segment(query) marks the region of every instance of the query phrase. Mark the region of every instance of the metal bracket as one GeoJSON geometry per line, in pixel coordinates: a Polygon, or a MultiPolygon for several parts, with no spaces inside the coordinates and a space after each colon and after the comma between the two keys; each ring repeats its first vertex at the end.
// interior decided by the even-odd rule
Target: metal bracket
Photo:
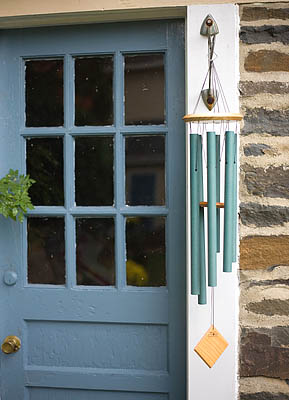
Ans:
{"type": "Polygon", "coordinates": [[[215,42],[215,38],[219,31],[218,26],[212,15],[208,14],[203,22],[200,30],[200,34],[208,37],[208,59],[209,69],[208,74],[209,84],[209,88],[201,91],[203,101],[207,108],[211,111],[214,107],[217,102],[218,98],[218,94],[216,89],[212,88],[212,73],[213,61],[215,42]]]}
{"type": "Polygon", "coordinates": [[[212,16],[213,15],[208,14],[204,20],[201,27],[200,32],[201,35],[211,37],[209,36],[213,36],[219,33],[218,25],[212,16]]]}

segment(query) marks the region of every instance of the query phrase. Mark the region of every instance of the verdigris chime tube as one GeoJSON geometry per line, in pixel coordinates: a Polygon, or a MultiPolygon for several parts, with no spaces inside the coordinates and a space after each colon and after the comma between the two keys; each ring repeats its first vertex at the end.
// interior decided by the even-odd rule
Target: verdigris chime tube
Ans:
{"type": "Polygon", "coordinates": [[[233,198],[234,198],[233,215],[233,221],[234,225],[233,230],[233,252],[232,261],[235,262],[237,261],[237,222],[238,218],[237,209],[237,134],[234,134],[234,161],[233,159],[234,165],[234,178],[233,176],[234,181],[233,198]]]}
{"type": "MultiPolygon", "coordinates": [[[[205,209],[201,206],[199,209],[199,253],[200,275],[200,293],[198,297],[198,304],[207,304],[207,295],[206,270],[205,247],[204,211],[205,209]]],[[[203,176],[202,153],[202,139],[201,135],[198,135],[198,151],[197,155],[198,159],[198,171],[199,193],[199,202],[204,201],[203,186],[203,176]]]]}
{"type": "Polygon", "coordinates": [[[190,182],[191,210],[191,294],[196,295],[200,294],[200,275],[199,252],[199,212],[200,210],[199,201],[198,162],[197,156],[198,138],[198,134],[190,134],[190,182]]]}
{"type": "Polygon", "coordinates": [[[235,139],[235,135],[233,131],[226,131],[225,134],[225,185],[224,208],[224,239],[223,262],[223,272],[232,272],[233,247],[234,236],[233,232],[234,228],[234,165],[234,155],[235,139]]]}
{"type": "MultiPolygon", "coordinates": [[[[216,201],[220,203],[220,135],[216,135],[216,201]]],[[[218,208],[216,209],[217,219],[217,252],[220,252],[220,209],[218,208]]]]}
{"type": "Polygon", "coordinates": [[[207,132],[207,182],[208,204],[208,285],[212,287],[217,286],[217,271],[216,267],[217,263],[217,228],[216,205],[216,136],[215,132],[207,132]]]}

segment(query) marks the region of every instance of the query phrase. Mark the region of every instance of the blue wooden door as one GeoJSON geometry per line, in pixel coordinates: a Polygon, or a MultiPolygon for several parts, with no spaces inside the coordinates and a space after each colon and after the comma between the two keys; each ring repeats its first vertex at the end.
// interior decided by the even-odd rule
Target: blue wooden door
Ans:
{"type": "Polygon", "coordinates": [[[17,335],[22,343],[21,350],[12,354],[1,353],[1,400],[56,400],[60,399],[135,400],[184,400],[186,390],[185,349],[185,152],[183,115],[184,111],[184,25],[182,21],[148,21],[142,22],[2,31],[0,39],[0,167],[2,177],[11,167],[29,173],[36,182],[30,192],[35,207],[22,224],[0,218],[0,232],[1,342],[8,335],[17,335]]]}

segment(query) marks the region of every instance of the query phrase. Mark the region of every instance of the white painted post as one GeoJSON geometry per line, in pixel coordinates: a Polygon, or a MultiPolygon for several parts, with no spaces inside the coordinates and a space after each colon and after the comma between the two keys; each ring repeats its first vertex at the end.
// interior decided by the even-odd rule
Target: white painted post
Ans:
{"type": "MultiPolygon", "coordinates": [[[[197,296],[190,296],[190,255],[188,251],[187,264],[187,304],[188,336],[188,400],[233,400],[237,398],[237,373],[238,363],[237,358],[238,324],[238,297],[239,293],[237,273],[238,263],[233,263],[233,273],[227,274],[222,273],[222,252],[218,254],[218,286],[215,290],[215,324],[217,328],[229,343],[229,347],[210,370],[193,350],[195,346],[211,324],[210,301],[205,305],[197,305],[197,296]]],[[[187,65],[187,113],[192,113],[201,89],[207,70],[207,38],[200,35],[200,27],[206,15],[210,13],[217,22],[220,32],[217,36],[215,49],[217,56],[215,63],[231,112],[239,112],[238,85],[239,78],[238,33],[239,28],[238,7],[232,4],[187,6],[187,32],[186,43],[187,65]]],[[[188,231],[187,240],[188,249],[190,242],[189,234],[190,230],[190,219],[189,210],[187,206],[187,227],[188,231]]],[[[221,250],[222,248],[223,225],[221,221],[221,250]]],[[[198,112],[208,112],[204,105],[198,112]]],[[[189,191],[188,189],[187,205],[190,204],[189,191]]],[[[189,182],[189,168],[187,168],[187,182],[189,182]]],[[[224,184],[221,176],[221,192],[224,184]]],[[[210,300],[210,288],[207,295],[210,300]]]]}

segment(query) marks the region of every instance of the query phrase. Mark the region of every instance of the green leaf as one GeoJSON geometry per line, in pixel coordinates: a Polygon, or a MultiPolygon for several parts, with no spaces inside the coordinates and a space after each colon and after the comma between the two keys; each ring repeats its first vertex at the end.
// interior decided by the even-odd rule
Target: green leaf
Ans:
{"type": "Polygon", "coordinates": [[[32,179],[30,179],[29,175],[19,175],[18,170],[14,170],[10,169],[8,174],[1,179],[0,180],[0,212],[5,218],[9,217],[15,221],[18,219],[18,221],[23,222],[24,216],[28,209],[32,210],[34,207],[31,201],[29,194],[29,188],[36,182],[32,179]]]}

